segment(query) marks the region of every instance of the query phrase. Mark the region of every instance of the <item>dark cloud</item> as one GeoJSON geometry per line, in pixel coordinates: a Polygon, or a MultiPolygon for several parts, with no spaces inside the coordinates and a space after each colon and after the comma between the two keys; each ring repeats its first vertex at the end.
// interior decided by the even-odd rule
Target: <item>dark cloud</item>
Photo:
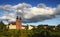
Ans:
{"type": "Polygon", "coordinates": [[[39,22],[50,19],[55,18],[55,16],[53,15],[49,15],[41,16],[43,15],[39,15],[35,16],[29,19],[24,19],[27,21],[21,20],[25,23],[32,23],[39,22]]]}

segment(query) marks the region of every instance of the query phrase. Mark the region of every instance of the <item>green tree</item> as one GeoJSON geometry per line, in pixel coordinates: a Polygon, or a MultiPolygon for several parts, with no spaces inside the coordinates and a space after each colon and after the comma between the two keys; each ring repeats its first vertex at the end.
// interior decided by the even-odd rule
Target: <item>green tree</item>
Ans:
{"type": "Polygon", "coordinates": [[[58,24],[57,27],[60,28],[60,24],[58,24]]]}
{"type": "Polygon", "coordinates": [[[4,25],[4,24],[1,20],[0,25],[0,36],[3,37],[1,36],[6,36],[6,32],[7,34],[6,29],[6,25],[4,25]]]}
{"type": "Polygon", "coordinates": [[[0,25],[0,31],[4,31],[6,29],[6,25],[4,25],[4,24],[1,20],[0,25]]]}

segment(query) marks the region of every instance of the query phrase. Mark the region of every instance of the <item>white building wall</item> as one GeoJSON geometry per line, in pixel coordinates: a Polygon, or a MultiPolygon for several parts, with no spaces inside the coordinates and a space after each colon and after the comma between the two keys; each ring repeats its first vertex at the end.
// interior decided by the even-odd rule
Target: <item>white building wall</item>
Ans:
{"type": "Polygon", "coordinates": [[[33,29],[33,27],[29,25],[28,27],[28,31],[29,30],[33,29]]]}
{"type": "Polygon", "coordinates": [[[11,25],[13,24],[9,25],[9,29],[16,29],[16,25],[11,25]]]}
{"type": "MultiPolygon", "coordinates": [[[[9,29],[16,29],[16,25],[14,25],[10,24],[9,27],[9,29]]],[[[22,27],[22,29],[25,29],[25,27],[22,27]]],[[[8,26],[9,25],[5,26],[8,27],[8,26]]]]}
{"type": "MultiPolygon", "coordinates": [[[[16,29],[16,25],[14,25],[10,24],[9,27],[9,29],[16,29]]],[[[28,31],[29,30],[33,29],[33,27],[29,25],[28,27],[28,31]]],[[[22,28],[22,29],[26,29],[23,25],[22,28]]],[[[8,26],[9,25],[5,26],[8,27],[8,26]]]]}
{"type": "Polygon", "coordinates": [[[25,27],[22,27],[22,29],[25,29],[25,27]]]}

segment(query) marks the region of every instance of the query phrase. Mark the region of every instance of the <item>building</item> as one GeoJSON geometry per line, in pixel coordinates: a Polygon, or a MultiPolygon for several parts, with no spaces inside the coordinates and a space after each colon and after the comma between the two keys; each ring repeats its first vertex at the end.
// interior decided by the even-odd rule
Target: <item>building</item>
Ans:
{"type": "Polygon", "coordinates": [[[21,31],[22,27],[22,21],[21,16],[19,19],[17,15],[16,22],[16,29],[20,29],[21,31]]]}
{"type": "MultiPolygon", "coordinates": [[[[18,16],[16,18],[16,22],[9,22],[9,25],[8,23],[7,28],[12,29],[22,30],[23,28],[25,31],[27,26],[23,25],[22,26],[22,21],[21,16],[19,19],[18,16]]],[[[34,27],[29,25],[28,28],[28,30],[30,30],[34,27]]]]}
{"type": "Polygon", "coordinates": [[[22,26],[22,21],[21,17],[19,18],[18,19],[18,15],[16,18],[16,22],[8,22],[10,23],[6,26],[10,29],[16,29],[19,30],[24,29],[26,28],[22,26]]]}
{"type": "Polygon", "coordinates": [[[47,29],[48,27],[48,25],[44,25],[44,28],[47,29]]]}

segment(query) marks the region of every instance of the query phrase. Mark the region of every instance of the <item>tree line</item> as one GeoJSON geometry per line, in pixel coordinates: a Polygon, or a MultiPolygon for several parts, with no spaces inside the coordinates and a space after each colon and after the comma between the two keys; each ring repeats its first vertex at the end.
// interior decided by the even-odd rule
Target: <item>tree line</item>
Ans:
{"type": "Polygon", "coordinates": [[[38,25],[37,28],[33,28],[32,30],[18,30],[14,29],[16,30],[13,29],[13,30],[6,28],[6,24],[5,26],[3,22],[0,22],[0,37],[60,37],[60,31],[59,27],[60,29],[60,24],[58,25],[57,26],[58,29],[54,30],[52,30],[49,28],[43,28],[43,25],[38,25]]]}

